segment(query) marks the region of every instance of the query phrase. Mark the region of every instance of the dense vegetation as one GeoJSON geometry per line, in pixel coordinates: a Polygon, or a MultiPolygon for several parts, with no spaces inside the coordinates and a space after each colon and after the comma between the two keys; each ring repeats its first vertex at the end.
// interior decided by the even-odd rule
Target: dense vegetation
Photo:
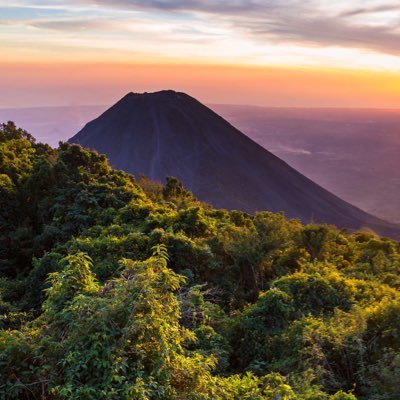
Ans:
{"type": "Polygon", "coordinates": [[[351,400],[358,399],[395,400],[400,398],[400,259],[399,244],[368,232],[347,233],[330,226],[312,224],[304,226],[295,220],[286,220],[283,215],[264,212],[251,215],[236,211],[216,210],[198,201],[175,178],[168,178],[165,186],[112,169],[104,156],[63,142],[57,150],[36,142],[28,133],[9,123],[0,127],[0,399],[146,399],[351,400]]]}

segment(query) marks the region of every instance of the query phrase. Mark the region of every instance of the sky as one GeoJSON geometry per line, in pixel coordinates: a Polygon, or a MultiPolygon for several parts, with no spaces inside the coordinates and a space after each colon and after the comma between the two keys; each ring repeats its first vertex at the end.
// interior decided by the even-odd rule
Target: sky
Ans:
{"type": "Polygon", "coordinates": [[[267,106],[358,107],[400,108],[400,5],[398,1],[326,0],[87,0],[0,0],[0,108],[62,105],[111,104],[130,91],[138,92],[173,89],[186,92],[207,103],[250,104],[267,106]]]}

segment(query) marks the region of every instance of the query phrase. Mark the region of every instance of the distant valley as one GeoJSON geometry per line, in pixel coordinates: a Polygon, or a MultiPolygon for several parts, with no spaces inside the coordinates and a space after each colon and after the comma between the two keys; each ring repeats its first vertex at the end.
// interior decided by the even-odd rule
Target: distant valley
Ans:
{"type": "Polygon", "coordinates": [[[229,106],[214,106],[215,110],[254,140],[320,185],[347,201],[373,214],[390,221],[400,222],[400,110],[336,109],[272,108],[229,106]]]}

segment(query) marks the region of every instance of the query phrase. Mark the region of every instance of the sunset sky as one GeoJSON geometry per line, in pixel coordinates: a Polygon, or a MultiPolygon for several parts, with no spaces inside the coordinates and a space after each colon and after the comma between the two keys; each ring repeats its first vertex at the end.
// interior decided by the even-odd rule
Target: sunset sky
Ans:
{"type": "Polygon", "coordinates": [[[400,3],[391,1],[297,0],[212,1],[200,0],[0,0],[0,108],[51,105],[110,104],[129,91],[151,91],[170,88],[187,92],[208,103],[253,104],[271,106],[328,106],[400,108],[400,3]]]}

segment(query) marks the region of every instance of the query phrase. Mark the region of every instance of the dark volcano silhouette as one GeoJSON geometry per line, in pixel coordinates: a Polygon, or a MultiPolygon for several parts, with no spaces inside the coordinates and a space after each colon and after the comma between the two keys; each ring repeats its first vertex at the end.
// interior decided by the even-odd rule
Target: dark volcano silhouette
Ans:
{"type": "Polygon", "coordinates": [[[155,180],[164,181],[166,176],[176,176],[200,199],[210,203],[217,208],[236,209],[251,212],[267,210],[275,212],[284,211],[287,217],[298,218],[304,222],[310,221],[328,223],[353,230],[368,227],[380,234],[395,237],[400,236],[400,227],[377,218],[342,200],[313,182],[253,141],[207,107],[185,93],[170,91],[140,94],[130,93],[96,119],[90,122],[69,141],[106,154],[112,166],[137,175],[143,174],[155,180]]]}

